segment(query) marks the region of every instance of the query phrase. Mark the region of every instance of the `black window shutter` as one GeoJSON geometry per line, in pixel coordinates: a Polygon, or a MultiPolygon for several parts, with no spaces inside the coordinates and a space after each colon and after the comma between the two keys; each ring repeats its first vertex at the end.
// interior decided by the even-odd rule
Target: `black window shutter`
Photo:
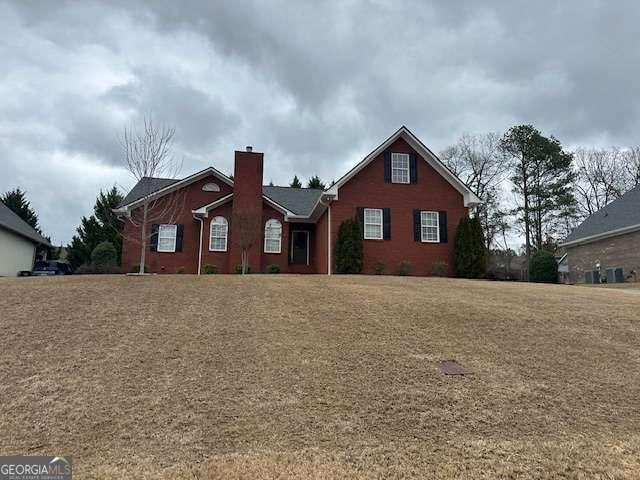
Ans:
{"type": "Polygon", "coordinates": [[[159,224],[153,224],[151,228],[150,245],[150,250],[153,251],[157,251],[158,238],[159,230],[159,224]]]}
{"type": "Polygon", "coordinates": [[[445,211],[439,211],[439,229],[440,243],[447,243],[448,239],[447,234],[447,212],[445,211]]]}
{"type": "Polygon", "coordinates": [[[358,207],[357,210],[357,218],[360,225],[361,232],[362,236],[363,239],[364,237],[364,208],[362,207],[358,207]]]}
{"type": "Polygon", "coordinates": [[[410,154],[410,160],[409,164],[410,172],[410,183],[417,183],[417,159],[416,154],[410,154]]]}
{"type": "Polygon", "coordinates": [[[182,250],[183,244],[184,230],[184,226],[183,224],[179,224],[177,225],[176,234],[176,242],[175,251],[177,252],[181,252],[182,250]]]}
{"type": "Polygon", "coordinates": [[[417,209],[413,209],[413,222],[414,236],[414,240],[420,242],[421,240],[421,211],[417,209]]]}
{"type": "Polygon", "coordinates": [[[383,239],[388,241],[391,237],[391,225],[390,212],[390,208],[383,208],[383,239]]]}
{"type": "Polygon", "coordinates": [[[392,152],[388,151],[384,153],[384,179],[385,183],[390,183],[391,181],[391,153],[392,152]]]}

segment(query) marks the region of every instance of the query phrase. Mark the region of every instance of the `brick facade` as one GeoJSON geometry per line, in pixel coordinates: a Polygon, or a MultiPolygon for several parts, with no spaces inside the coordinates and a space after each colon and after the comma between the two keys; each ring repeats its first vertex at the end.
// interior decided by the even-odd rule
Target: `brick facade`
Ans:
{"type": "Polygon", "coordinates": [[[631,276],[636,280],[640,279],[640,231],[612,237],[580,245],[567,247],[567,259],[569,267],[570,281],[576,283],[585,283],[584,271],[595,271],[595,265],[599,262],[601,266],[600,273],[604,276],[607,268],[622,268],[625,277],[631,276]]]}
{"type": "MultiPolygon", "coordinates": [[[[373,208],[388,209],[390,216],[390,237],[384,240],[364,240],[364,273],[373,273],[374,264],[378,261],[385,263],[387,273],[397,273],[400,261],[410,261],[412,275],[431,275],[434,262],[443,261],[448,265],[448,275],[453,274],[455,232],[460,219],[468,214],[463,195],[444,178],[402,138],[398,137],[385,151],[416,155],[415,171],[418,175],[415,183],[404,184],[385,182],[384,151],[339,188],[338,198],[331,201],[329,208],[320,207],[315,221],[286,217],[287,210],[264,200],[262,192],[263,172],[263,154],[252,152],[235,152],[234,186],[230,186],[212,173],[179,189],[173,195],[181,195],[183,204],[175,219],[156,219],[146,227],[150,232],[152,223],[172,223],[182,225],[184,232],[181,251],[168,253],[153,251],[147,246],[146,265],[154,273],[174,273],[178,267],[183,267],[187,273],[197,273],[201,225],[198,219],[202,217],[202,234],[201,265],[214,264],[219,273],[232,273],[241,262],[241,249],[237,240],[242,237],[239,219],[249,215],[257,217],[255,231],[256,240],[249,252],[249,264],[253,271],[265,271],[268,265],[277,264],[282,272],[299,273],[328,273],[331,262],[331,272],[335,273],[333,250],[341,222],[356,216],[358,208],[373,208]],[[439,243],[423,243],[414,239],[414,210],[446,212],[448,241],[439,243]],[[291,260],[292,233],[295,229],[309,231],[309,264],[292,265],[291,260]],[[211,222],[215,216],[222,216],[228,221],[229,233],[226,252],[210,251],[211,222]],[[276,219],[282,223],[281,253],[264,253],[264,225],[270,219],[276,219]],[[204,213],[193,212],[232,193],[234,197],[204,213]],[[203,184],[215,182],[220,188],[219,192],[202,191],[203,184]]],[[[122,269],[126,271],[139,262],[140,248],[136,240],[140,232],[130,221],[125,221],[125,240],[123,244],[122,269]]],[[[134,218],[141,213],[138,208],[130,213],[134,218]]]]}
{"type": "MultiPolygon", "coordinates": [[[[417,165],[417,183],[410,184],[384,183],[384,154],[383,153],[340,188],[339,199],[331,205],[332,249],[334,245],[339,227],[344,220],[356,216],[357,207],[372,208],[391,208],[391,238],[387,240],[364,240],[364,273],[373,273],[373,265],[378,260],[385,264],[387,273],[396,273],[400,262],[406,260],[412,264],[412,275],[431,275],[434,262],[441,260],[447,262],[449,275],[453,274],[454,251],[453,246],[456,228],[461,218],[468,214],[461,194],[418,155],[417,165]],[[440,211],[447,211],[448,243],[422,243],[414,240],[413,225],[413,209],[440,211]]],[[[416,153],[403,139],[398,139],[388,150],[401,153],[416,153]]]]}
{"type": "MultiPolygon", "coordinates": [[[[184,267],[188,273],[197,273],[197,268],[200,225],[193,217],[192,209],[207,204],[232,193],[232,188],[212,175],[193,183],[179,192],[180,199],[178,211],[173,221],[159,219],[147,225],[147,233],[151,230],[152,223],[172,223],[184,225],[183,248],[181,252],[166,253],[162,252],[154,252],[147,246],[145,262],[150,271],[157,273],[174,273],[178,267],[184,267]],[[220,192],[206,192],[201,189],[206,183],[216,183],[220,188],[220,192]]],[[[122,270],[128,272],[132,265],[139,264],[140,258],[140,229],[130,221],[125,218],[122,260],[122,270]]],[[[162,202],[158,201],[155,207],[155,213],[163,210],[162,202]]],[[[139,208],[132,213],[133,218],[140,215],[139,208]]],[[[153,210],[150,215],[154,216],[153,210]]]]}

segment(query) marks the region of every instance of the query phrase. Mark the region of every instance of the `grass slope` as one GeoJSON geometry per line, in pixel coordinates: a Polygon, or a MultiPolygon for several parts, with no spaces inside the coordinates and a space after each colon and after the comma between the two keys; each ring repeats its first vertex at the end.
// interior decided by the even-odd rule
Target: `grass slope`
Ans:
{"type": "Polygon", "coordinates": [[[637,478],[640,471],[640,296],[609,289],[398,277],[220,276],[87,277],[0,279],[0,454],[73,454],[77,478],[122,479],[297,478],[637,478]],[[453,357],[476,374],[464,377],[444,377],[437,361],[453,357]]]}

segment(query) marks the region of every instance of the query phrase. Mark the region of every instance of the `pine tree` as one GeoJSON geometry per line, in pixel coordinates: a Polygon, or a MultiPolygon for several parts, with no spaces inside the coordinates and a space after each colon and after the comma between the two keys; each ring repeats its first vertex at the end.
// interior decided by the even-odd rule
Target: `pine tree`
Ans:
{"type": "Polygon", "coordinates": [[[118,264],[120,262],[122,249],[122,238],[121,234],[122,224],[113,213],[112,209],[118,207],[124,198],[115,186],[113,188],[105,193],[100,191],[94,207],[94,214],[89,217],[82,217],[81,222],[77,229],[77,234],[72,237],[71,243],[67,246],[68,258],[69,263],[75,270],[78,266],[91,263],[91,253],[99,243],[106,241],[110,242],[116,248],[118,264]]]}
{"type": "Polygon", "coordinates": [[[38,217],[26,197],[26,193],[19,188],[14,189],[16,190],[6,192],[2,197],[1,200],[6,206],[37,231],[42,234],[41,230],[38,223],[38,217]]]}
{"type": "Polygon", "coordinates": [[[572,167],[572,155],[563,151],[561,143],[552,136],[547,138],[531,125],[514,126],[504,135],[501,144],[502,149],[510,158],[511,179],[518,203],[517,208],[512,213],[518,215],[518,220],[524,227],[526,260],[530,263],[532,251],[541,248],[545,236],[555,232],[564,217],[571,216],[575,212],[576,204],[572,189],[575,174],[572,167]]]}
{"type": "Polygon", "coordinates": [[[102,241],[108,241],[116,248],[118,263],[120,262],[122,250],[122,222],[115,214],[113,210],[121,204],[124,198],[115,186],[105,193],[100,191],[94,207],[94,214],[102,229],[100,236],[102,241]]]}
{"type": "Polygon", "coordinates": [[[307,188],[318,189],[325,190],[326,186],[324,182],[323,183],[319,177],[320,176],[315,175],[309,179],[307,186],[307,188]]]}
{"type": "Polygon", "coordinates": [[[294,175],[294,177],[290,185],[290,187],[295,188],[302,188],[302,185],[297,175],[294,175]]]}

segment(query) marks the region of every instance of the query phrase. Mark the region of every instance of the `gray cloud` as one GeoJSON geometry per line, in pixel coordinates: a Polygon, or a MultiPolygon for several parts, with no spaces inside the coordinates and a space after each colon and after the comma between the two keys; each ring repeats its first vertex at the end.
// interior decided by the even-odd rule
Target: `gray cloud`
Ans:
{"type": "Polygon", "coordinates": [[[127,189],[132,182],[121,168],[117,138],[123,128],[149,113],[176,127],[176,154],[185,159],[184,174],[211,164],[231,172],[233,150],[250,143],[266,154],[265,179],[286,184],[294,172],[305,179],[316,173],[327,179],[336,178],[401,124],[406,124],[437,152],[465,132],[502,131],[514,124],[530,122],[569,145],[638,144],[640,105],[636,100],[640,52],[635,46],[640,5],[630,1],[503,2],[462,0],[457,2],[373,1],[333,3],[266,1],[228,2],[150,0],[137,2],[0,2],[0,27],[4,33],[0,49],[4,69],[0,77],[0,159],[6,174],[0,175],[0,191],[20,186],[28,190],[46,231],[57,241],[68,241],[81,215],[89,213],[97,191],[116,183],[127,189]]]}
{"type": "Polygon", "coordinates": [[[177,142],[186,150],[192,151],[200,149],[204,151],[216,145],[217,140],[239,125],[241,119],[238,114],[228,111],[221,100],[195,88],[172,75],[166,75],[155,72],[137,72],[134,80],[124,85],[114,87],[103,98],[108,102],[112,102],[124,109],[131,108],[138,112],[132,122],[141,121],[144,115],[150,116],[168,125],[175,125],[177,142]]]}

